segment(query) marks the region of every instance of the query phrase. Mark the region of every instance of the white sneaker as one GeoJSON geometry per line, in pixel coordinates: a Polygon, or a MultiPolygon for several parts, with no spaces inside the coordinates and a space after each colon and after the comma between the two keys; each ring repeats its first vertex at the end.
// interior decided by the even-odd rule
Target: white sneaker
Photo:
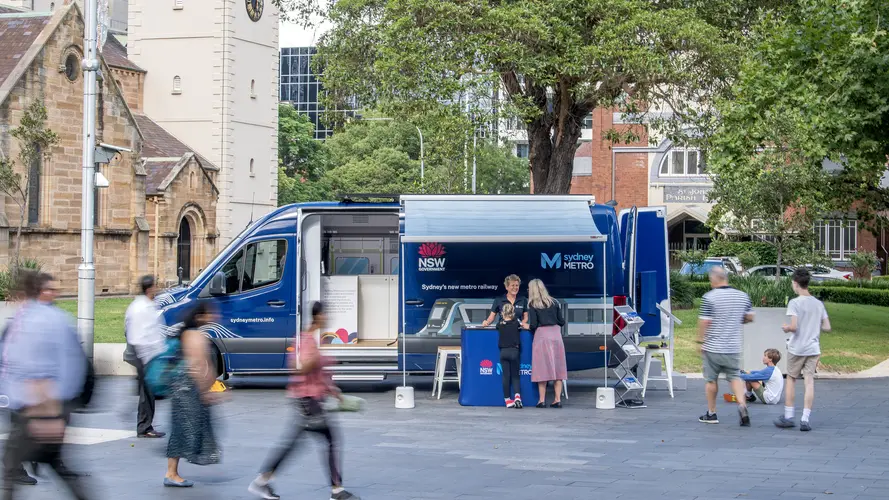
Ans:
{"type": "Polygon", "coordinates": [[[260,484],[256,479],[252,481],[248,488],[249,492],[265,500],[280,500],[281,497],[274,492],[268,483],[264,485],[260,484]]]}

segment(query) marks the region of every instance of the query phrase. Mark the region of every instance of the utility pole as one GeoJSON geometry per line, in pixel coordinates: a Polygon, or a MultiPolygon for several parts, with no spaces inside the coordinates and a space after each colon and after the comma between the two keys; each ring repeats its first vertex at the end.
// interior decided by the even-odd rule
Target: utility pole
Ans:
{"type": "Polygon", "coordinates": [[[94,241],[95,156],[96,142],[97,73],[99,69],[98,44],[98,0],[85,0],[85,11],[84,56],[82,67],[84,79],[83,126],[82,200],[81,217],[81,263],[78,269],[78,311],[77,324],[81,342],[88,358],[93,361],[95,293],[94,241]]]}

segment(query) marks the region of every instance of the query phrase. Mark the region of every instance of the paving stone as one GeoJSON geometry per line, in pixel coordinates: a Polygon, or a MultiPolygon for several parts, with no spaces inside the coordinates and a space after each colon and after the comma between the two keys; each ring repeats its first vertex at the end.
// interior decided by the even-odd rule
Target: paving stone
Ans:
{"type": "MultiPolygon", "coordinates": [[[[396,411],[392,389],[374,390],[358,385],[343,388],[367,400],[365,412],[336,415],[343,439],[345,485],[367,500],[597,498],[630,499],[715,500],[743,498],[760,500],[809,498],[839,500],[889,498],[889,431],[889,400],[874,397],[863,403],[856,393],[885,394],[886,379],[856,380],[819,380],[812,433],[776,429],[771,421],[781,414],[782,406],[751,405],[752,428],[739,428],[735,406],[719,400],[720,425],[701,425],[696,419],[705,409],[702,380],[688,380],[688,391],[678,391],[672,399],[662,390],[647,393],[645,409],[596,410],[594,380],[572,380],[570,396],[561,410],[545,409],[466,408],[458,405],[454,388],[444,392],[441,400],[428,398],[430,382],[418,380],[416,409],[396,411]]],[[[100,379],[95,401],[99,412],[73,416],[78,444],[71,446],[69,465],[90,472],[96,498],[159,499],[251,499],[246,488],[272,447],[276,446],[288,425],[296,425],[295,415],[281,388],[282,379],[239,378],[232,381],[231,401],[212,409],[223,451],[223,464],[207,467],[182,464],[182,476],[195,480],[196,486],[189,490],[162,488],[166,441],[132,438],[136,403],[130,378],[100,379]]],[[[284,498],[327,499],[328,491],[319,441],[306,438],[303,449],[284,466],[274,483],[284,498]]],[[[38,486],[21,488],[21,500],[64,499],[64,490],[52,479],[40,477],[38,486]]],[[[169,430],[169,402],[160,400],[155,423],[160,430],[169,430]]]]}

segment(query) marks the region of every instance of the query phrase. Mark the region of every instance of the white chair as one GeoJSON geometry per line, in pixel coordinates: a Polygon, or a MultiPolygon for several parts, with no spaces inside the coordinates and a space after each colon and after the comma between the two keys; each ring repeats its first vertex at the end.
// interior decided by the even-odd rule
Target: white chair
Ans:
{"type": "Polygon", "coordinates": [[[439,346],[438,349],[436,361],[432,396],[440,399],[443,384],[447,382],[457,382],[460,388],[462,385],[461,369],[462,361],[462,348],[458,346],[439,346]],[[454,357],[456,364],[456,377],[445,377],[447,361],[450,357],[454,357]]]}
{"type": "Polygon", "coordinates": [[[657,307],[660,311],[661,331],[666,333],[660,337],[650,338],[642,338],[639,342],[640,346],[647,343],[654,343],[659,347],[644,347],[645,353],[643,363],[644,373],[643,371],[642,391],[641,396],[644,398],[647,388],[647,384],[649,380],[667,381],[670,398],[674,397],[672,376],[673,370],[673,336],[675,324],[681,324],[681,321],[666,308],[664,304],[657,304],[657,307]],[[650,377],[650,368],[651,362],[654,357],[661,357],[663,361],[662,371],[666,371],[664,375],[659,377],[650,377]]]}
{"type": "Polygon", "coordinates": [[[645,347],[645,355],[643,363],[644,368],[643,381],[642,385],[643,389],[641,395],[644,398],[649,380],[667,381],[670,397],[674,398],[672,377],[673,369],[672,351],[668,341],[667,345],[655,348],[649,347],[645,347]],[[664,362],[664,367],[665,374],[658,377],[652,377],[649,375],[651,362],[654,357],[662,357],[664,362]]]}

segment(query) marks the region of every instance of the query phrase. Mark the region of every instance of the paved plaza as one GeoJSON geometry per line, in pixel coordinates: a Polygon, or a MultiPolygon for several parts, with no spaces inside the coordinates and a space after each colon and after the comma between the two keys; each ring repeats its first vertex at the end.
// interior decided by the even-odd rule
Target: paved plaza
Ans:
{"type": "MultiPolygon", "coordinates": [[[[776,429],[771,423],[782,407],[752,406],[752,428],[739,428],[734,406],[719,400],[720,425],[702,425],[696,418],[705,410],[701,380],[689,380],[689,391],[678,391],[672,400],[663,390],[647,394],[645,409],[595,410],[594,387],[590,381],[572,381],[564,409],[507,409],[460,407],[453,389],[438,400],[429,399],[430,381],[418,382],[416,409],[395,410],[392,387],[347,387],[347,392],[366,398],[368,406],[364,412],[337,416],[345,435],[345,485],[364,499],[589,499],[594,498],[663,499],[889,499],[889,400],[886,396],[887,379],[860,380],[818,380],[818,402],[812,418],[813,433],[776,429]]],[[[234,380],[231,401],[214,409],[224,453],[223,464],[203,468],[183,463],[180,473],[198,484],[192,489],[166,489],[161,485],[165,469],[164,440],[138,440],[132,432],[136,401],[129,378],[102,378],[95,413],[74,416],[70,465],[90,472],[98,499],[251,499],[246,488],[269,449],[294,419],[278,379],[234,380]]],[[[275,485],[284,499],[326,499],[329,495],[318,442],[312,442],[284,468],[275,485]]],[[[38,486],[20,488],[24,500],[64,498],[54,479],[41,477],[38,486]]],[[[169,403],[160,401],[156,421],[159,430],[168,430],[169,403]]]]}

